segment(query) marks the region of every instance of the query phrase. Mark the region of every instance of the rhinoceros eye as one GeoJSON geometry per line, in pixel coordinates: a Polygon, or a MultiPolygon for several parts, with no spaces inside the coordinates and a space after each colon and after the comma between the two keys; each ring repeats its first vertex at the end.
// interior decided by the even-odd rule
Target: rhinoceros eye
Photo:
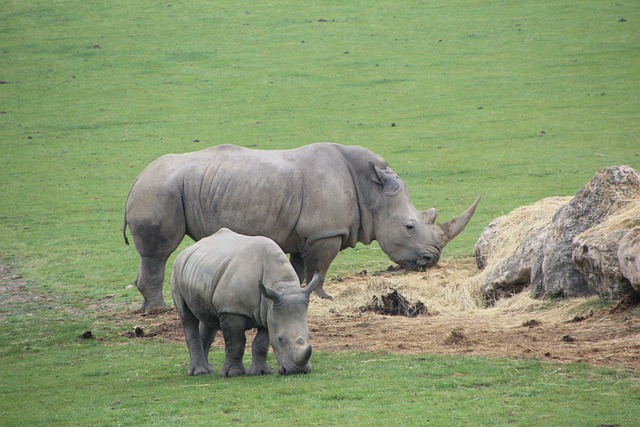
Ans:
{"type": "Polygon", "coordinates": [[[413,224],[410,223],[405,225],[406,229],[409,231],[413,230],[415,228],[414,224],[413,224]]]}

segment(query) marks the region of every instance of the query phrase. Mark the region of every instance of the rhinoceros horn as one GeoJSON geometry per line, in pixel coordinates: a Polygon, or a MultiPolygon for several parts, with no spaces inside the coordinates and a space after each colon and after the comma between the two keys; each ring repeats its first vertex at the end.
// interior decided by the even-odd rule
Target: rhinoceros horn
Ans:
{"type": "MultiPolygon", "coordinates": [[[[445,241],[441,242],[443,247],[451,240],[461,233],[468,223],[475,212],[476,208],[480,201],[481,197],[479,195],[472,205],[459,216],[449,221],[438,224],[437,225],[443,232],[445,237],[445,241]]],[[[433,217],[433,221],[435,222],[436,213],[433,217]]]]}

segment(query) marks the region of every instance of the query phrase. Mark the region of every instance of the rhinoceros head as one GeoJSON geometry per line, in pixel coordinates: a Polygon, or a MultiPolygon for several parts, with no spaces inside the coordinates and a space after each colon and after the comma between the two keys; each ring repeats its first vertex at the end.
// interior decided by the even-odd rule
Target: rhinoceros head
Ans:
{"type": "Polygon", "coordinates": [[[260,290],[263,296],[272,301],[267,312],[267,324],[270,343],[275,355],[278,365],[280,374],[290,374],[309,373],[311,369],[310,359],[312,350],[309,340],[309,334],[307,318],[308,312],[309,296],[321,281],[317,274],[305,288],[301,288],[297,281],[294,287],[287,283],[282,283],[283,287],[276,283],[269,288],[260,283],[260,290]]]}
{"type": "Polygon", "coordinates": [[[434,208],[421,212],[414,207],[410,199],[404,183],[390,168],[380,168],[370,162],[370,177],[377,189],[372,205],[374,233],[383,251],[388,255],[390,259],[406,269],[415,270],[422,270],[436,264],[439,260],[443,247],[463,230],[473,215],[480,200],[479,196],[472,205],[458,217],[450,221],[436,224],[437,212],[434,208]]]}

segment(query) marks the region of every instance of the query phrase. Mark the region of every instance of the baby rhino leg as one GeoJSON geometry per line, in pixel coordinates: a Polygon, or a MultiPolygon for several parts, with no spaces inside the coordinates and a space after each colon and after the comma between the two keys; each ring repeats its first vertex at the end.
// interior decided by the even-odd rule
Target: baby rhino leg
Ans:
{"type": "Polygon", "coordinates": [[[269,375],[274,373],[273,369],[267,365],[266,360],[270,343],[267,329],[258,329],[257,334],[252,343],[252,362],[247,374],[250,375],[269,375]]]}
{"type": "Polygon", "coordinates": [[[214,369],[212,365],[208,363],[203,346],[203,341],[199,329],[199,321],[197,318],[179,296],[174,295],[174,301],[182,324],[185,337],[189,352],[190,358],[189,375],[203,375],[211,373],[214,369]]]}
{"type": "Polygon", "coordinates": [[[221,377],[229,377],[245,375],[245,368],[243,364],[243,358],[246,341],[245,331],[247,324],[247,320],[244,316],[227,314],[220,318],[220,322],[225,344],[225,362],[220,373],[221,377]]]}
{"type": "Polygon", "coordinates": [[[219,324],[214,323],[210,323],[200,322],[199,332],[203,345],[203,349],[205,360],[208,364],[210,350],[215,338],[216,333],[220,328],[219,324]]]}

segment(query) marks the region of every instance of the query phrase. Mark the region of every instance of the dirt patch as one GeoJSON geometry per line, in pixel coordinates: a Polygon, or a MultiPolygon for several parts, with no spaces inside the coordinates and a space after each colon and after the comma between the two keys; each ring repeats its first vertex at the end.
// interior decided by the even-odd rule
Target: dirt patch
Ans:
{"type": "Polygon", "coordinates": [[[9,267],[4,265],[0,265],[0,302],[12,302],[23,303],[29,301],[33,296],[29,294],[24,283],[21,276],[13,273],[9,267]]]}
{"type": "MultiPolygon", "coordinates": [[[[312,297],[309,313],[309,321],[314,351],[360,351],[405,354],[427,353],[445,355],[450,354],[492,357],[534,358],[563,363],[572,362],[640,369],[640,306],[627,307],[623,310],[601,306],[596,297],[554,301],[531,300],[526,291],[510,299],[500,301],[492,307],[485,308],[474,287],[478,284],[472,280],[477,271],[473,259],[443,262],[426,272],[418,273],[401,272],[371,276],[361,275],[332,280],[325,284],[325,290],[334,297],[333,302],[312,297]],[[377,296],[387,295],[394,290],[409,302],[422,301],[429,308],[427,314],[414,317],[383,315],[361,309],[377,296]]],[[[100,336],[100,325],[105,323],[123,325],[120,336],[128,336],[132,339],[148,339],[185,342],[177,314],[173,308],[153,315],[133,309],[134,304],[119,305],[112,302],[93,305],[92,311],[98,315],[93,334],[106,341],[110,338],[100,336]]],[[[0,306],[11,300],[21,301],[39,297],[27,289],[21,279],[6,268],[0,266],[0,306]]],[[[223,348],[223,342],[219,333],[213,346],[223,348]]],[[[248,335],[248,346],[253,338],[251,331],[248,335]]]]}
{"type": "Polygon", "coordinates": [[[20,275],[16,273],[7,265],[0,264],[0,318],[12,315],[18,313],[24,313],[33,303],[38,306],[51,307],[57,304],[57,299],[55,295],[37,292],[33,291],[28,283],[20,275]]]}

